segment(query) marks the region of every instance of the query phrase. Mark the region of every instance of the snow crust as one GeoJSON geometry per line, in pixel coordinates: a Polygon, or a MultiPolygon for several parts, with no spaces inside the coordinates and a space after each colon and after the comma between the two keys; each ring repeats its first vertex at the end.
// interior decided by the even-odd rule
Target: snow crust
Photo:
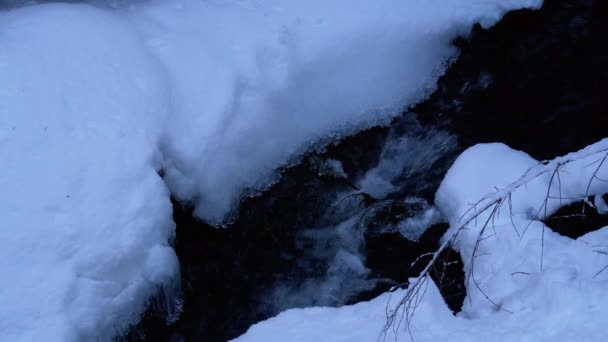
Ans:
{"type": "Polygon", "coordinates": [[[131,2],[113,1],[109,7],[96,0],[86,4],[53,4],[25,6],[0,12],[0,180],[3,191],[0,197],[0,269],[4,275],[0,281],[0,340],[107,340],[137,321],[150,297],[177,277],[177,261],[169,243],[173,235],[169,189],[181,199],[195,201],[198,216],[216,224],[227,218],[243,193],[251,193],[276,177],[276,171],[311,146],[367,126],[381,124],[405,107],[425,97],[457,52],[449,43],[457,34],[465,34],[474,22],[491,25],[510,9],[540,6],[540,0],[462,0],[294,1],[238,1],[152,0],[131,2]],[[156,173],[165,170],[167,187],[156,173]]]}
{"type": "MultiPolygon", "coordinates": [[[[608,183],[599,180],[608,178],[608,164],[602,164],[608,152],[608,138],[582,150],[549,162],[539,163],[523,152],[513,150],[502,144],[484,144],[475,146],[462,153],[446,175],[436,195],[436,204],[452,225],[444,238],[449,238],[460,228],[472,205],[483,206],[484,198],[492,201],[512,192],[512,205],[500,207],[487,229],[483,230],[490,211],[484,212],[459,232],[455,247],[462,255],[467,279],[474,279],[467,283],[467,294],[462,311],[454,316],[441,297],[434,283],[428,279],[422,286],[424,294],[409,325],[403,320],[388,330],[386,338],[398,341],[410,341],[412,335],[416,341],[569,341],[574,340],[605,341],[605,327],[608,322],[608,273],[601,272],[608,263],[607,249],[608,227],[587,234],[575,240],[555,234],[539,220],[563,205],[586,196],[608,192],[608,183]],[[547,193],[556,198],[548,200],[547,211],[537,209],[544,204],[547,193]],[[562,187],[557,185],[557,178],[551,176],[558,165],[562,187]],[[473,251],[480,236],[481,240],[472,269],[473,251]],[[546,192],[551,181],[556,183],[546,192]],[[561,187],[562,200],[557,199],[561,187]]],[[[378,338],[386,321],[386,310],[392,310],[404,294],[404,289],[381,296],[369,302],[340,308],[316,308],[289,310],[267,321],[256,324],[235,341],[372,341],[378,338]]]]}

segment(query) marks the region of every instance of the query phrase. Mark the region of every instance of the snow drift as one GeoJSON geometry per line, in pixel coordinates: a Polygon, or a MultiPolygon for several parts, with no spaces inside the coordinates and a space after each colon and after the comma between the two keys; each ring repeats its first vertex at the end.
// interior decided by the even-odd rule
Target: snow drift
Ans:
{"type": "Polygon", "coordinates": [[[491,25],[510,9],[540,6],[541,0],[461,0],[301,1],[238,1],[152,0],[131,2],[120,1],[67,4],[32,5],[0,11],[0,158],[3,167],[0,173],[0,237],[5,245],[0,251],[0,270],[6,275],[0,283],[0,301],[6,305],[0,316],[0,340],[54,340],[105,339],[122,332],[136,320],[160,285],[168,285],[178,272],[174,253],[169,246],[173,233],[168,190],[179,198],[196,202],[198,216],[217,224],[229,217],[242,194],[253,193],[275,178],[277,170],[310,147],[365,127],[384,123],[403,108],[427,96],[457,51],[449,44],[456,35],[466,33],[474,22],[491,25]],[[156,172],[165,170],[167,189],[156,172]]]}

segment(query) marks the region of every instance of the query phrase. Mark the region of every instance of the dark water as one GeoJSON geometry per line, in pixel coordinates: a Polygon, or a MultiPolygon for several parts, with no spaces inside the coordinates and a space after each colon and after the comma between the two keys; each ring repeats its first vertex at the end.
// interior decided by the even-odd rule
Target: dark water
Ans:
{"type": "Polygon", "coordinates": [[[608,46],[604,43],[608,34],[608,2],[599,0],[547,0],[540,11],[519,11],[508,14],[498,25],[487,31],[477,28],[470,39],[455,42],[461,49],[461,56],[448,75],[440,81],[440,88],[429,101],[417,106],[416,111],[429,122],[441,121],[457,134],[462,145],[467,146],[480,142],[503,142],[512,147],[527,152],[537,159],[547,159],[579,149],[606,136],[608,120],[608,103],[605,94],[608,78],[608,46]]]}
{"type": "MultiPolygon", "coordinates": [[[[541,11],[519,11],[508,14],[498,25],[487,31],[476,28],[472,36],[455,42],[462,52],[460,58],[439,82],[439,89],[426,101],[412,108],[388,128],[373,128],[346,139],[321,154],[310,154],[302,164],[286,170],[281,180],[261,196],[242,200],[239,219],[226,229],[216,229],[194,220],[188,207],[174,202],[174,217],[177,224],[176,251],[180,260],[184,306],[182,314],[176,322],[166,325],[160,312],[150,309],[142,321],[126,339],[132,340],[186,341],[224,341],[239,336],[253,323],[267,318],[288,307],[312,305],[340,305],[371,298],[417,272],[409,268],[410,260],[435,248],[445,226],[435,225],[416,241],[406,239],[398,228],[400,222],[425,210],[425,206],[406,201],[413,198],[432,204],[434,193],[449,165],[462,149],[479,142],[500,141],[542,160],[578,149],[608,135],[608,97],[605,93],[608,77],[608,2],[599,0],[546,1],[541,11]],[[392,187],[388,193],[372,196],[361,181],[374,167],[382,167],[381,173],[392,187]],[[320,165],[329,160],[340,160],[347,178],[320,175],[320,165]],[[364,222],[344,223],[361,217],[366,212],[364,222]],[[437,153],[425,155],[424,147],[437,153]]],[[[457,311],[464,295],[461,270],[456,266],[447,275],[443,293],[452,309],[457,311]]],[[[549,224],[556,227],[578,227],[604,219],[596,217],[576,223],[562,221],[558,214],[549,224]]],[[[577,236],[575,232],[563,231],[564,236],[577,236]]]]}

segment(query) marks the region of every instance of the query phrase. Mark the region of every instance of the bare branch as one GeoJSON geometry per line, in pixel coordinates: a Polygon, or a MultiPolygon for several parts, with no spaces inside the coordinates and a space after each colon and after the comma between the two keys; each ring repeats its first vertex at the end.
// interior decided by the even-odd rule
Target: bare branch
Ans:
{"type": "MultiPolygon", "coordinates": [[[[598,163],[587,186],[585,199],[589,196],[593,180],[606,181],[598,176],[598,173],[608,157],[608,148],[585,150],[547,161],[542,161],[526,170],[520,178],[514,182],[501,189],[497,188],[474,203],[464,212],[456,222],[457,226],[450,237],[446,239],[435,252],[423,254],[412,263],[412,267],[424,258],[431,257],[417,279],[411,282],[403,297],[392,310],[386,309],[387,319],[381,335],[385,338],[391,327],[398,330],[402,323],[405,323],[405,328],[413,341],[413,337],[410,327],[414,312],[420,302],[422,296],[425,292],[430,273],[442,252],[455,245],[457,238],[462,231],[469,230],[468,225],[474,222],[477,227],[477,219],[485,213],[489,212],[477,236],[467,274],[467,289],[472,284],[487,300],[500,310],[507,312],[511,312],[495,301],[484,291],[475,276],[475,261],[477,257],[488,254],[479,252],[481,243],[490,236],[483,236],[490,223],[495,231],[495,219],[504,203],[508,204],[511,225],[519,238],[523,237],[530,226],[535,221],[540,220],[540,213],[546,218],[549,213],[549,199],[559,200],[559,206],[563,205],[565,200],[571,201],[576,199],[563,196],[562,189],[563,181],[559,172],[568,172],[562,170],[565,165],[596,155],[602,156],[590,165],[598,163]],[[550,174],[549,181],[544,200],[533,217],[529,221],[521,234],[517,228],[513,219],[513,211],[512,194],[518,189],[522,187],[526,189],[529,182],[545,174],[550,174]],[[555,179],[557,179],[559,197],[551,196],[551,189],[555,179]]],[[[546,226],[542,226],[540,267],[542,271],[544,255],[544,238],[546,226]]],[[[594,277],[595,277],[608,268],[606,264],[594,277]]],[[[511,275],[521,274],[529,275],[525,272],[515,272],[511,275]]]]}

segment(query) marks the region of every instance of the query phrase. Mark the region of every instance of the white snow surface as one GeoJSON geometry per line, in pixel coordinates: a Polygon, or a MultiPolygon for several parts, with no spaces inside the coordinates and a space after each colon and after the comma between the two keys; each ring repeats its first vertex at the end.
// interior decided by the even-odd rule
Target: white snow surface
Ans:
{"type": "Polygon", "coordinates": [[[108,13],[88,7],[48,6],[0,14],[0,158],[2,162],[0,206],[0,270],[3,275],[0,281],[0,341],[58,341],[107,339],[136,321],[148,298],[156,293],[157,286],[171,280],[177,272],[176,256],[168,243],[174,232],[168,191],[156,173],[159,163],[158,143],[165,104],[166,84],[156,71],[158,66],[142,46],[140,38],[128,27],[108,13]]]}
{"type": "Polygon", "coordinates": [[[0,185],[3,190],[0,196],[0,270],[4,276],[0,282],[0,340],[21,341],[107,340],[137,321],[149,298],[178,277],[176,257],[170,246],[173,230],[169,190],[182,199],[196,202],[198,216],[217,224],[229,216],[241,195],[258,189],[276,177],[276,169],[287,164],[312,145],[372,125],[381,124],[404,108],[427,96],[457,51],[449,43],[457,34],[465,34],[475,22],[492,25],[509,9],[540,6],[541,0],[370,0],[362,1],[152,0],[148,1],[110,1],[117,6],[103,6],[104,1],[92,1],[88,4],[48,4],[27,6],[0,11],[0,185]],[[162,169],[166,172],[166,186],[156,173],[162,169]]]}
{"type": "Polygon", "coordinates": [[[330,140],[356,130],[386,122],[403,108],[424,98],[434,89],[436,81],[458,51],[450,43],[459,34],[466,34],[474,22],[491,25],[509,9],[541,5],[539,0],[478,0],[472,1],[448,0],[331,0],[292,1],[278,0],[253,0],[249,1],[165,1],[139,8],[132,17],[150,49],[163,62],[172,90],[172,114],[163,144],[166,160],[167,182],[173,193],[182,199],[195,200],[197,215],[212,223],[220,223],[229,217],[241,195],[254,193],[276,177],[276,170],[292,161],[314,144],[330,140]]]}
{"type": "MultiPolygon", "coordinates": [[[[478,283],[478,288],[472,280],[467,284],[467,295],[462,312],[454,316],[441,297],[435,284],[429,280],[423,284],[424,293],[409,325],[404,320],[389,329],[385,340],[414,341],[604,341],[608,322],[608,272],[600,272],[608,263],[608,226],[574,240],[561,236],[547,228],[536,218],[544,218],[544,200],[556,166],[560,165],[562,205],[589,195],[608,193],[608,184],[600,179],[608,179],[608,138],[579,151],[546,163],[539,163],[523,152],[513,150],[502,144],[484,144],[471,147],[458,158],[444,179],[436,195],[436,205],[449,219],[451,226],[444,239],[451,237],[471,214],[471,205],[484,206],[484,198],[493,200],[512,192],[512,205],[504,204],[486,230],[482,232],[489,210],[483,213],[459,233],[455,247],[463,257],[466,275],[478,283]],[[474,266],[471,270],[472,253],[480,232],[482,237],[474,266]],[[588,185],[594,174],[598,177],[588,185]],[[540,269],[541,251],[543,264],[540,269]]],[[[248,332],[235,340],[240,342],[275,341],[376,341],[380,336],[386,320],[386,309],[391,310],[404,294],[405,289],[377,297],[369,302],[338,308],[314,308],[290,310],[250,328],[248,332]]],[[[546,215],[554,212],[560,205],[560,199],[549,199],[546,215]]],[[[550,193],[552,197],[558,197],[560,188],[555,175],[550,193]]]]}

